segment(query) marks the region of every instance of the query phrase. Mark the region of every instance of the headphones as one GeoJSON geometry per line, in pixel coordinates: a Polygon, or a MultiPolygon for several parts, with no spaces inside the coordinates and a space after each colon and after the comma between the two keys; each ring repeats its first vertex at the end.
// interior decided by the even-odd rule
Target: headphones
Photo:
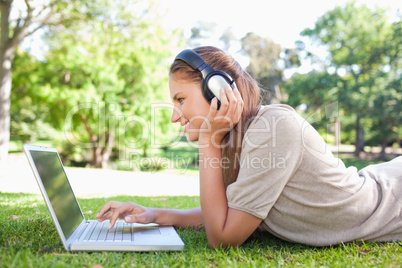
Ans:
{"type": "Polygon", "coordinates": [[[176,57],[175,60],[182,60],[191,66],[195,70],[197,70],[201,73],[202,77],[201,87],[204,98],[210,103],[215,96],[218,100],[218,110],[220,106],[220,94],[219,92],[221,88],[225,89],[226,85],[229,85],[233,90],[236,86],[234,80],[226,73],[222,71],[218,70],[214,70],[210,65],[206,64],[205,60],[197,53],[194,50],[188,49],[181,51],[176,57]]]}

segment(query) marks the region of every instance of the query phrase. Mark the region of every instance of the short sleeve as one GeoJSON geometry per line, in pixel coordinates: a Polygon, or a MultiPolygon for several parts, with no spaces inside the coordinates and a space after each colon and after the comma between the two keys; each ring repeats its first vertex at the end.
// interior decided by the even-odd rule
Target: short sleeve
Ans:
{"type": "Polygon", "coordinates": [[[263,106],[255,119],[250,125],[243,139],[242,150],[239,163],[240,167],[238,177],[236,181],[228,186],[227,190],[228,206],[235,209],[249,213],[261,219],[265,219],[283,190],[289,180],[296,171],[301,161],[303,152],[302,147],[302,123],[301,118],[291,107],[284,105],[270,105],[268,106],[263,106]]]}

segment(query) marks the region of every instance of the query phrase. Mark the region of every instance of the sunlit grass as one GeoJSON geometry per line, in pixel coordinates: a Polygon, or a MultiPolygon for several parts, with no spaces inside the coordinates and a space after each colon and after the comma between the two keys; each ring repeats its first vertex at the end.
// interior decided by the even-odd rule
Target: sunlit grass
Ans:
{"type": "MultiPolygon", "coordinates": [[[[25,194],[0,193],[0,203],[2,208],[0,215],[0,267],[91,267],[95,265],[107,267],[274,267],[399,267],[402,262],[402,248],[400,243],[366,243],[358,244],[354,243],[321,248],[312,247],[285,242],[266,233],[256,234],[242,246],[238,248],[222,249],[209,249],[204,229],[199,231],[189,229],[179,229],[178,232],[186,245],[182,252],[152,252],[144,253],[122,252],[66,252],[61,243],[42,199],[41,195],[25,194]]],[[[149,206],[176,208],[189,208],[199,205],[199,198],[186,196],[170,197],[150,197],[116,196],[111,199],[123,201],[131,200],[149,206]]],[[[78,199],[86,217],[93,218],[102,205],[106,202],[106,198],[78,199]]]]}

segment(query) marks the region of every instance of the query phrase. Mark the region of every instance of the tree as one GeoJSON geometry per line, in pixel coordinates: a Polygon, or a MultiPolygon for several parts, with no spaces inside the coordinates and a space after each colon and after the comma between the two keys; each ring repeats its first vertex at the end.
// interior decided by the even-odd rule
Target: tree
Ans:
{"type": "Polygon", "coordinates": [[[372,132],[372,137],[370,142],[376,145],[380,144],[382,149],[380,155],[380,159],[384,161],[386,160],[385,155],[385,151],[386,147],[390,141],[400,143],[400,135],[402,120],[402,86],[401,79],[394,79],[391,81],[386,81],[386,79],[378,79],[377,84],[382,90],[379,91],[371,106],[368,110],[368,112],[372,119],[370,127],[370,131],[372,132]]]}
{"type": "Polygon", "coordinates": [[[384,66],[387,53],[384,44],[386,44],[391,28],[383,9],[370,10],[366,5],[358,6],[352,1],[347,3],[345,7],[338,7],[328,12],[319,18],[312,29],[305,29],[301,34],[309,37],[320,45],[326,46],[331,57],[324,62],[327,67],[334,67],[337,71],[342,70],[347,74],[340,78],[343,84],[343,90],[339,90],[339,102],[346,112],[350,113],[355,115],[356,121],[355,127],[356,131],[355,147],[356,145],[355,155],[358,156],[360,152],[364,150],[364,131],[361,121],[365,116],[369,102],[373,95],[377,91],[370,82],[371,78],[376,76],[378,70],[384,66]]]}
{"type": "Polygon", "coordinates": [[[338,100],[338,74],[330,74],[327,72],[312,71],[306,74],[294,74],[291,78],[287,80],[284,86],[286,93],[290,95],[287,102],[290,106],[297,107],[301,105],[306,105],[305,111],[314,111],[320,109],[329,104],[338,100]]]}
{"type": "Polygon", "coordinates": [[[193,27],[191,29],[191,35],[189,41],[188,39],[188,44],[190,47],[194,47],[201,46],[203,42],[204,41],[210,39],[215,31],[216,25],[217,27],[216,23],[204,21],[197,21],[193,27]]]}
{"type": "Polygon", "coordinates": [[[49,105],[39,105],[49,102],[45,101],[47,96],[42,96],[41,92],[41,88],[45,82],[43,79],[46,75],[45,63],[39,60],[34,56],[28,53],[18,49],[15,56],[12,68],[12,91],[10,97],[12,105],[10,108],[11,126],[10,134],[12,139],[19,140],[25,143],[39,139],[54,139],[57,131],[50,123],[47,119],[49,105]]]}
{"type": "Polygon", "coordinates": [[[225,29],[219,39],[223,44],[223,49],[226,51],[230,51],[231,46],[233,41],[237,41],[237,39],[233,32],[231,27],[230,27],[226,29],[225,29]]]}
{"type": "Polygon", "coordinates": [[[373,134],[370,142],[376,142],[376,144],[380,144],[382,148],[380,158],[385,161],[385,150],[387,145],[391,142],[397,142],[401,147],[402,119],[402,73],[401,75],[402,65],[401,49],[402,43],[402,23],[400,20],[392,24],[392,30],[389,34],[385,48],[387,52],[387,65],[385,70],[380,69],[375,76],[370,81],[377,90],[370,103],[368,111],[368,115],[372,120],[370,130],[373,134]]]}
{"type": "Polygon", "coordinates": [[[267,104],[273,101],[281,99],[278,85],[282,80],[283,72],[277,68],[277,63],[279,59],[281,50],[281,46],[270,39],[261,37],[251,32],[246,34],[241,40],[242,45],[242,49],[250,58],[250,62],[247,67],[247,71],[259,82],[266,91],[263,93],[266,93],[262,101],[267,104]]]}
{"type": "Polygon", "coordinates": [[[11,70],[14,57],[17,48],[24,38],[32,34],[45,26],[49,26],[62,24],[66,24],[80,20],[90,15],[93,10],[90,10],[92,0],[85,1],[61,0],[51,0],[45,4],[43,1],[27,0],[24,1],[25,6],[17,7],[13,0],[2,0],[0,3],[1,21],[0,56],[0,161],[7,157],[10,134],[10,96],[12,80],[12,74],[11,70]],[[10,17],[13,10],[19,15],[16,18],[10,17]]]}
{"type": "Polygon", "coordinates": [[[284,89],[289,96],[287,102],[290,106],[298,108],[302,112],[309,117],[308,121],[315,124],[314,125],[323,136],[328,133],[328,121],[334,125],[335,144],[340,145],[340,124],[338,106],[337,108],[339,85],[339,78],[337,74],[331,74],[324,70],[323,72],[313,71],[306,74],[295,74],[285,82],[284,89]],[[321,111],[325,111],[325,115],[321,115],[321,111]]]}
{"type": "MultiPolygon", "coordinates": [[[[117,6],[112,2],[103,4],[104,13],[99,12],[90,24],[78,21],[74,24],[67,27],[60,25],[58,31],[49,32],[46,38],[49,50],[45,55],[46,61],[40,63],[41,69],[32,72],[30,78],[39,77],[34,86],[37,91],[27,98],[34,107],[47,107],[38,109],[46,109],[44,121],[65,134],[68,144],[67,148],[80,151],[91,150],[91,163],[95,167],[106,167],[114,149],[120,153],[120,160],[126,160],[130,155],[129,149],[142,149],[145,156],[150,145],[155,144],[154,137],[160,143],[167,142],[170,128],[165,126],[170,124],[169,118],[171,111],[166,103],[168,92],[167,60],[171,55],[171,43],[176,40],[174,36],[166,34],[162,26],[154,16],[152,5],[139,8],[134,7],[135,3],[129,6],[117,6]],[[152,103],[163,103],[158,106],[152,103]]],[[[18,88],[29,90],[26,86],[30,81],[19,79],[18,88]]],[[[20,66],[19,73],[24,73],[26,69],[20,66]]],[[[21,117],[21,112],[13,114],[21,117]]],[[[24,99],[17,95],[15,99],[24,99]]]]}
{"type": "Polygon", "coordinates": [[[280,86],[283,81],[283,72],[285,68],[290,68],[294,66],[300,65],[300,64],[297,54],[294,49],[282,49],[281,46],[270,39],[261,37],[251,32],[245,35],[241,40],[242,50],[245,54],[249,56],[250,60],[247,70],[261,85],[264,90],[263,101],[266,105],[272,102],[279,102],[287,99],[281,94],[280,86]]]}

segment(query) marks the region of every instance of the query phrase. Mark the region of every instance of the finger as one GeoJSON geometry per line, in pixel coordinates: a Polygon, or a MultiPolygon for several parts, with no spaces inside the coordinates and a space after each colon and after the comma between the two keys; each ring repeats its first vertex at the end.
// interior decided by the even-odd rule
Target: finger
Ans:
{"type": "Polygon", "coordinates": [[[229,106],[226,113],[227,116],[231,117],[234,115],[237,108],[237,100],[236,96],[235,96],[233,91],[229,85],[227,85],[225,89],[227,98],[229,103],[229,106]]]}
{"type": "Polygon", "coordinates": [[[229,107],[229,102],[227,98],[225,90],[221,88],[220,91],[220,101],[221,103],[220,108],[218,112],[219,115],[225,115],[227,113],[228,105],[229,107]]]}
{"type": "Polygon", "coordinates": [[[105,215],[109,218],[110,218],[110,222],[109,229],[111,229],[114,225],[117,220],[124,211],[126,210],[125,205],[124,203],[119,203],[119,206],[118,206],[111,211],[111,212],[107,214],[109,215],[105,215]]]}
{"type": "Polygon", "coordinates": [[[213,119],[216,115],[218,110],[217,111],[218,104],[217,106],[218,101],[216,97],[214,97],[211,102],[211,104],[208,116],[206,117],[211,118],[213,119]]]}
{"type": "Polygon", "coordinates": [[[114,204],[114,201],[110,201],[108,202],[103,206],[99,212],[96,217],[99,218],[100,218],[112,208],[114,204]]]}
{"type": "Polygon", "coordinates": [[[233,93],[237,100],[236,115],[239,119],[241,115],[243,110],[244,104],[244,102],[238,89],[237,88],[236,86],[233,90],[233,93]]]}
{"type": "Polygon", "coordinates": [[[111,212],[107,213],[101,217],[99,218],[98,219],[99,222],[102,222],[106,220],[111,218],[111,216],[113,213],[114,212],[111,212]]]}
{"type": "Polygon", "coordinates": [[[119,212],[114,211],[111,216],[110,219],[109,229],[113,228],[114,225],[118,218],[120,214],[119,212]]]}
{"type": "Polygon", "coordinates": [[[239,91],[237,87],[236,86],[233,90],[232,89],[233,93],[235,96],[237,100],[243,100],[239,91]]]}

